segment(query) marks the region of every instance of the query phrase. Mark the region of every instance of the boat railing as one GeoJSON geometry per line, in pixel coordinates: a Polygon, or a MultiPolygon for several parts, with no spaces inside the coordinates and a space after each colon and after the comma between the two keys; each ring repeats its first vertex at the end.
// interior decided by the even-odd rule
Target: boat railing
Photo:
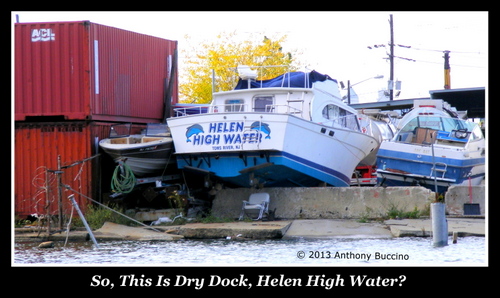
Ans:
{"type": "Polygon", "coordinates": [[[248,106],[247,104],[239,103],[235,103],[231,104],[219,104],[210,106],[209,109],[208,113],[212,113],[229,112],[244,112],[248,110],[248,106]]]}
{"type": "Polygon", "coordinates": [[[222,105],[215,105],[210,107],[209,113],[237,112],[256,112],[269,113],[292,114],[298,114],[302,115],[302,110],[285,104],[280,105],[276,104],[269,104],[264,106],[264,108],[254,108],[250,110],[247,104],[226,104],[222,105]]]}
{"type": "Polygon", "coordinates": [[[219,113],[232,112],[230,113],[239,112],[253,112],[274,113],[289,114],[298,115],[302,116],[304,110],[285,104],[281,105],[277,105],[271,104],[259,109],[258,108],[250,109],[248,104],[237,103],[239,104],[224,104],[212,105],[208,107],[190,107],[174,108],[174,117],[179,117],[192,115],[206,113],[219,113]]]}
{"type": "Polygon", "coordinates": [[[174,113],[174,117],[178,117],[191,115],[198,114],[207,113],[207,106],[193,106],[191,107],[185,107],[175,108],[173,109],[174,113]]]}
{"type": "Polygon", "coordinates": [[[266,105],[265,108],[265,112],[273,113],[288,114],[299,114],[301,117],[302,115],[302,110],[291,106],[289,105],[266,105]]]}

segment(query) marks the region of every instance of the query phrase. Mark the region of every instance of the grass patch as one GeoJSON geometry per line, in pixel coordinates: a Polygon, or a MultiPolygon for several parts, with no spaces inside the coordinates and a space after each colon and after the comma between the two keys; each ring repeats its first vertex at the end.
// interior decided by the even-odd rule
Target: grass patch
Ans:
{"type": "MultiPolygon", "coordinates": [[[[134,225],[134,222],[115,212],[106,208],[101,207],[97,205],[89,204],[84,215],[87,222],[91,229],[100,229],[105,222],[110,222],[118,224],[127,225],[134,225]]],[[[81,219],[76,212],[73,215],[73,227],[85,227],[81,219]]],[[[114,208],[111,206],[109,206],[118,212],[123,213],[125,212],[120,208],[114,208]]]]}
{"type": "Polygon", "coordinates": [[[370,218],[372,218],[372,214],[371,216],[373,210],[372,208],[366,207],[366,208],[365,212],[362,213],[360,219],[359,217],[358,222],[362,223],[366,223],[370,221],[370,218]]]}
{"type": "Polygon", "coordinates": [[[405,219],[403,218],[415,219],[420,218],[422,212],[416,207],[411,211],[405,211],[401,209],[397,208],[399,206],[391,205],[388,210],[386,215],[387,219],[405,219]]]}

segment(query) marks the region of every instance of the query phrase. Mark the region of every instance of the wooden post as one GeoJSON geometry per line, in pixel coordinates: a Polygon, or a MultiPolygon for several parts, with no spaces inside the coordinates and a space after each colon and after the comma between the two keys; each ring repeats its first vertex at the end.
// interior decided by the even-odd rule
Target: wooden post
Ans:
{"type": "Polygon", "coordinates": [[[47,233],[50,237],[51,232],[50,221],[50,194],[49,171],[50,170],[46,169],[46,179],[45,183],[46,191],[46,208],[45,206],[46,214],[43,216],[46,216],[47,228],[47,233]]]}
{"type": "Polygon", "coordinates": [[[58,203],[59,223],[58,221],[59,226],[59,230],[63,230],[63,215],[62,196],[62,180],[61,161],[61,157],[62,156],[58,155],[57,164],[57,173],[56,171],[57,176],[58,194],[58,203]]]}

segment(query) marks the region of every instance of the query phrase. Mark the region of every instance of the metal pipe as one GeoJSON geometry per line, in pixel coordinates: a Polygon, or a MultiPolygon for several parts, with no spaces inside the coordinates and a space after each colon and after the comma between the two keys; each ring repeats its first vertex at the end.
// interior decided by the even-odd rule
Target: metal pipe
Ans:
{"type": "Polygon", "coordinates": [[[79,215],[93,242],[97,249],[99,246],[93,234],[91,229],[88,224],[77,203],[74,198],[74,194],[72,194],[68,196],[68,198],[77,211],[79,215]]]}
{"type": "Polygon", "coordinates": [[[433,245],[437,247],[448,246],[448,227],[445,212],[445,203],[432,203],[431,206],[432,229],[433,241],[433,245]]]}

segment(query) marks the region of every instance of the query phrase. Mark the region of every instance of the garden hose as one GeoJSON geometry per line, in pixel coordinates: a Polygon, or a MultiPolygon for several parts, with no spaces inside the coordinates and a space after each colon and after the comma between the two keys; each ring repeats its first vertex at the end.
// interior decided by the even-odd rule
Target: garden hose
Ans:
{"type": "Polygon", "coordinates": [[[129,166],[123,162],[119,162],[118,166],[115,169],[112,177],[111,186],[112,192],[122,193],[126,194],[131,192],[134,188],[136,183],[136,178],[129,166]]]}

